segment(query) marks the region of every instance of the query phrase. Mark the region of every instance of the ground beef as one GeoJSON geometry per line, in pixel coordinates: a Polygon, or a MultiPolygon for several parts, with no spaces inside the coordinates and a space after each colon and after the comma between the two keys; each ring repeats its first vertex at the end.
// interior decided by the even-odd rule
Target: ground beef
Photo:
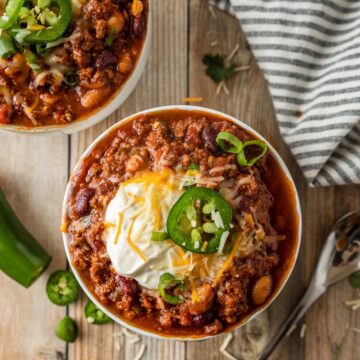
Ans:
{"type": "Polygon", "coordinates": [[[219,131],[228,131],[244,141],[254,138],[249,134],[230,122],[217,118],[211,119],[202,115],[194,116],[176,115],[169,119],[167,115],[141,116],[130,123],[111,132],[103,142],[98,145],[78,168],[78,172],[72,176],[72,188],[68,204],[68,237],[74,265],[89,279],[88,285],[96,294],[102,303],[109,305],[123,316],[140,325],[162,332],[180,331],[180,333],[216,334],[241,320],[256,308],[251,299],[253,286],[259,278],[265,275],[272,277],[281,262],[281,257],[275,252],[276,247],[262,244],[246,254],[239,253],[234,258],[230,267],[224,272],[216,286],[207,280],[197,286],[198,302],[192,303],[190,289],[184,291],[185,302],[181,304],[171,305],[164,302],[157,291],[144,289],[134,280],[116,274],[105,254],[105,247],[101,240],[104,229],[103,220],[107,205],[114,196],[121,182],[134,176],[143,169],[158,171],[169,168],[185,172],[191,163],[198,163],[203,176],[214,177],[223,177],[233,183],[229,189],[235,217],[247,232],[254,228],[254,221],[265,230],[263,236],[277,234],[271,223],[274,199],[263,179],[263,173],[268,171],[266,158],[251,168],[239,167],[236,162],[236,156],[222,151],[217,145],[215,139],[219,131]]]}

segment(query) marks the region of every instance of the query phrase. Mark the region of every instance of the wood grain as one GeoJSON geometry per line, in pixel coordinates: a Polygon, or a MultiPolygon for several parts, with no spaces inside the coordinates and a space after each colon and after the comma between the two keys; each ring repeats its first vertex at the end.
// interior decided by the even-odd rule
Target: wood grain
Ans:
{"type": "MultiPolygon", "coordinates": [[[[288,149],[279,135],[274,110],[266,82],[253,57],[237,20],[215,9],[215,19],[209,10],[207,0],[153,0],[153,37],[151,54],[144,74],[135,91],[119,110],[102,123],[88,130],[72,136],[34,137],[0,133],[0,185],[22,221],[55,258],[48,272],[66,266],[59,228],[61,204],[69,168],[73,167],[87,146],[106,128],[127,115],[154,106],[181,103],[184,96],[202,96],[204,100],[201,105],[217,109],[238,117],[266,136],[279,152],[289,167],[298,188],[303,212],[303,242],[295,270],[283,292],[263,316],[263,323],[269,326],[266,336],[271,336],[289,313],[308,283],[327,234],[335,220],[347,211],[360,207],[360,188],[355,186],[315,189],[309,188],[288,149]],[[250,70],[239,74],[226,84],[232,93],[216,95],[216,85],[205,75],[201,57],[206,53],[230,53],[237,43],[241,47],[233,60],[240,65],[250,64],[250,70]],[[209,46],[214,41],[218,42],[217,46],[209,46]]],[[[89,326],[83,315],[86,295],[68,309],[53,306],[45,297],[44,286],[47,277],[43,276],[31,289],[25,290],[0,274],[0,289],[7,294],[1,297],[0,348],[0,359],[43,359],[95,360],[110,359],[133,360],[141,344],[127,345],[113,335],[122,331],[119,325],[89,326]],[[56,324],[67,311],[75,318],[80,328],[80,339],[67,347],[53,336],[56,324]]],[[[359,292],[353,291],[345,281],[334,287],[310,309],[304,320],[307,326],[304,339],[300,339],[299,328],[283,342],[271,358],[284,360],[291,359],[317,360],[322,359],[360,360],[359,344],[360,335],[352,329],[360,327],[360,311],[353,312],[344,306],[343,301],[359,296],[359,292]]],[[[211,340],[194,343],[164,341],[142,338],[147,347],[143,359],[200,360],[226,359],[219,351],[224,335],[211,340]]],[[[238,329],[228,350],[239,359],[247,342],[247,329],[238,329]]]]}
{"type": "Polygon", "coordinates": [[[59,358],[65,357],[66,346],[54,336],[54,330],[58,321],[65,315],[66,309],[51,304],[45,294],[45,285],[48,275],[57,268],[64,268],[66,261],[59,229],[61,210],[61,204],[67,180],[67,138],[63,136],[45,137],[35,137],[5,133],[0,133],[0,185],[19,218],[29,230],[54,258],[50,267],[45,274],[29,289],[23,288],[0,273],[1,300],[0,313],[1,322],[0,327],[0,359],[28,360],[33,359],[56,359],[56,351],[59,358]]]}

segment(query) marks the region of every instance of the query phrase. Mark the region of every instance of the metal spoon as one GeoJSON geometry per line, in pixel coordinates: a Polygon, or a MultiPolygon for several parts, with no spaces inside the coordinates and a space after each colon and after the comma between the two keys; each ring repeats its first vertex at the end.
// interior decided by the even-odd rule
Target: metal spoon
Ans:
{"type": "Polygon", "coordinates": [[[305,313],[308,309],[321,295],[325,293],[328,287],[346,278],[354,272],[360,269],[360,211],[354,211],[340,218],[333,228],[326,241],[319,259],[316,269],[309,286],[302,298],[289,317],[277,332],[274,338],[266,345],[261,354],[258,355],[257,360],[264,360],[268,358],[283,338],[285,336],[289,336],[305,313]]]}

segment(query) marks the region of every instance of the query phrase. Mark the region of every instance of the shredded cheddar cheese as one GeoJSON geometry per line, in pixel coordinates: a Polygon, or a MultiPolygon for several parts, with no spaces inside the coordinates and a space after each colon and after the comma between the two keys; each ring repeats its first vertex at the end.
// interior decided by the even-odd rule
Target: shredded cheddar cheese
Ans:
{"type": "Polygon", "coordinates": [[[201,97],[184,97],[183,100],[183,102],[202,102],[203,100],[203,98],[201,97]]]}
{"type": "Polygon", "coordinates": [[[213,287],[215,287],[219,281],[225,271],[230,267],[234,257],[236,253],[239,246],[240,240],[241,235],[240,235],[237,240],[236,240],[230,253],[224,264],[220,270],[218,272],[213,282],[213,287]]]}
{"type": "Polygon", "coordinates": [[[123,220],[123,214],[121,213],[119,213],[119,219],[117,228],[114,242],[116,245],[118,242],[118,241],[121,231],[123,220]]]}
{"type": "Polygon", "coordinates": [[[135,217],[131,222],[130,226],[129,227],[127,235],[127,240],[130,245],[132,248],[134,252],[136,252],[143,261],[146,262],[148,261],[146,257],[144,255],[136,245],[131,239],[131,235],[134,223],[136,219],[135,217]]]}

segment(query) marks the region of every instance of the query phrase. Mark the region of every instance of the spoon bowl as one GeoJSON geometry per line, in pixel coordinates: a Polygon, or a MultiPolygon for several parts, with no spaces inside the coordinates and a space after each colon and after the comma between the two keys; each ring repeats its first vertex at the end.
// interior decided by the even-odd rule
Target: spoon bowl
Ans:
{"type": "Polygon", "coordinates": [[[360,211],[353,211],[343,216],[336,222],[326,240],[320,256],[318,262],[317,266],[309,286],[302,298],[286,321],[284,323],[274,337],[266,346],[262,352],[257,358],[257,360],[264,360],[268,358],[284,336],[289,336],[296,327],[297,324],[312,304],[332,285],[348,277],[360,268],[360,211]]]}

